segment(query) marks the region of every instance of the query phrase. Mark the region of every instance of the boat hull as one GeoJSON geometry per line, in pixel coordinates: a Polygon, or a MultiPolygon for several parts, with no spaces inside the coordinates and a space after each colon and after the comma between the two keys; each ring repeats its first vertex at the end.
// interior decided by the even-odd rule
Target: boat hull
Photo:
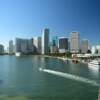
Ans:
{"type": "Polygon", "coordinates": [[[17,57],[20,57],[22,55],[20,54],[22,53],[19,52],[15,53],[16,58],[17,57]]]}
{"type": "Polygon", "coordinates": [[[88,63],[89,66],[99,67],[100,65],[98,64],[88,63]]]}

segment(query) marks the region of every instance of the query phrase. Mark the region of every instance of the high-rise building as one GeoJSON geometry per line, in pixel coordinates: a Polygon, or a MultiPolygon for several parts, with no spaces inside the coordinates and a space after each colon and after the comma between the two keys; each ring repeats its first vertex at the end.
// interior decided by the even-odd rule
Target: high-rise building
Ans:
{"type": "Polygon", "coordinates": [[[42,43],[40,42],[42,41],[41,38],[42,37],[34,37],[33,40],[34,40],[33,43],[36,48],[36,52],[40,54],[42,53],[41,46],[42,43]]]}
{"type": "Polygon", "coordinates": [[[80,37],[78,32],[72,32],[70,35],[70,49],[72,53],[78,53],[80,50],[80,37]]]}
{"type": "Polygon", "coordinates": [[[68,50],[68,38],[64,37],[61,37],[60,36],[58,45],[59,49],[59,53],[66,53],[68,50]]]}
{"type": "Polygon", "coordinates": [[[33,42],[33,39],[24,39],[16,38],[15,44],[15,48],[16,50],[14,51],[19,52],[26,54],[35,52],[34,51],[33,42]]]}
{"type": "Polygon", "coordinates": [[[13,40],[10,40],[9,43],[9,54],[13,54],[14,53],[14,49],[13,40]]]}
{"type": "Polygon", "coordinates": [[[0,45],[0,54],[3,54],[4,52],[4,47],[1,43],[0,45]]]}
{"type": "Polygon", "coordinates": [[[58,46],[58,37],[56,36],[55,35],[52,39],[52,43],[51,41],[52,46],[58,46]]]}
{"type": "Polygon", "coordinates": [[[5,52],[5,53],[9,53],[9,47],[10,46],[6,47],[5,52]]]}
{"type": "Polygon", "coordinates": [[[81,46],[80,44],[81,49],[81,53],[87,53],[88,49],[88,40],[87,39],[83,39],[81,42],[81,46]]]}
{"type": "Polygon", "coordinates": [[[91,49],[92,54],[95,54],[96,51],[96,47],[94,46],[92,46],[91,49]]]}
{"type": "Polygon", "coordinates": [[[42,54],[48,54],[49,52],[49,31],[51,31],[47,28],[43,30],[42,37],[42,54]]]}
{"type": "Polygon", "coordinates": [[[55,35],[52,39],[50,46],[50,53],[58,53],[58,37],[56,36],[55,35]]]}

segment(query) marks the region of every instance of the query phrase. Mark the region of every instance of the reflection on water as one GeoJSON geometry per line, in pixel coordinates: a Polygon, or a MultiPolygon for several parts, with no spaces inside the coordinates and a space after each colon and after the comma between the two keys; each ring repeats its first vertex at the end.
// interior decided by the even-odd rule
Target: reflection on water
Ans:
{"type": "Polygon", "coordinates": [[[96,80],[100,85],[100,66],[98,65],[99,66],[89,65],[88,64],[89,72],[92,76],[92,79],[96,79],[96,80]]]}
{"type": "Polygon", "coordinates": [[[88,67],[89,69],[94,71],[95,72],[99,72],[100,70],[100,65],[88,65],[88,67]]]}

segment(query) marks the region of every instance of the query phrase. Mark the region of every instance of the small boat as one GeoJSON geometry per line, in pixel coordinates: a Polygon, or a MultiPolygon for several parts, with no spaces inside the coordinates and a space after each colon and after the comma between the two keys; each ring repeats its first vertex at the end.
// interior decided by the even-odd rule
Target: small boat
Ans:
{"type": "Polygon", "coordinates": [[[88,63],[88,68],[94,71],[94,70],[99,71],[100,71],[100,61],[96,60],[93,60],[88,63]]]}
{"type": "Polygon", "coordinates": [[[21,56],[21,52],[17,52],[16,51],[15,56],[20,57],[21,56]]]}
{"type": "Polygon", "coordinates": [[[88,63],[89,64],[96,65],[100,65],[100,61],[98,60],[93,60],[88,63]]]}

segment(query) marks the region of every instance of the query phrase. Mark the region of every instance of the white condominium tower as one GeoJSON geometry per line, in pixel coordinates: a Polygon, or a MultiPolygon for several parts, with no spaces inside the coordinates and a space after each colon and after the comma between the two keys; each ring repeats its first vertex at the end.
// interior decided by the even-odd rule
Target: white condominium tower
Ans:
{"type": "Polygon", "coordinates": [[[82,39],[81,44],[80,48],[81,46],[81,53],[87,53],[88,49],[88,40],[86,39],[82,39]]]}
{"type": "Polygon", "coordinates": [[[80,49],[80,37],[78,32],[72,32],[70,35],[70,49],[72,53],[78,53],[80,49]]]}
{"type": "Polygon", "coordinates": [[[9,43],[9,54],[13,54],[14,53],[14,49],[13,40],[10,40],[9,43]]]}
{"type": "Polygon", "coordinates": [[[40,54],[42,53],[41,46],[41,37],[33,37],[33,43],[36,48],[36,52],[40,54]]]}
{"type": "Polygon", "coordinates": [[[42,54],[48,54],[49,52],[49,29],[47,28],[45,28],[42,33],[42,54]]]}

